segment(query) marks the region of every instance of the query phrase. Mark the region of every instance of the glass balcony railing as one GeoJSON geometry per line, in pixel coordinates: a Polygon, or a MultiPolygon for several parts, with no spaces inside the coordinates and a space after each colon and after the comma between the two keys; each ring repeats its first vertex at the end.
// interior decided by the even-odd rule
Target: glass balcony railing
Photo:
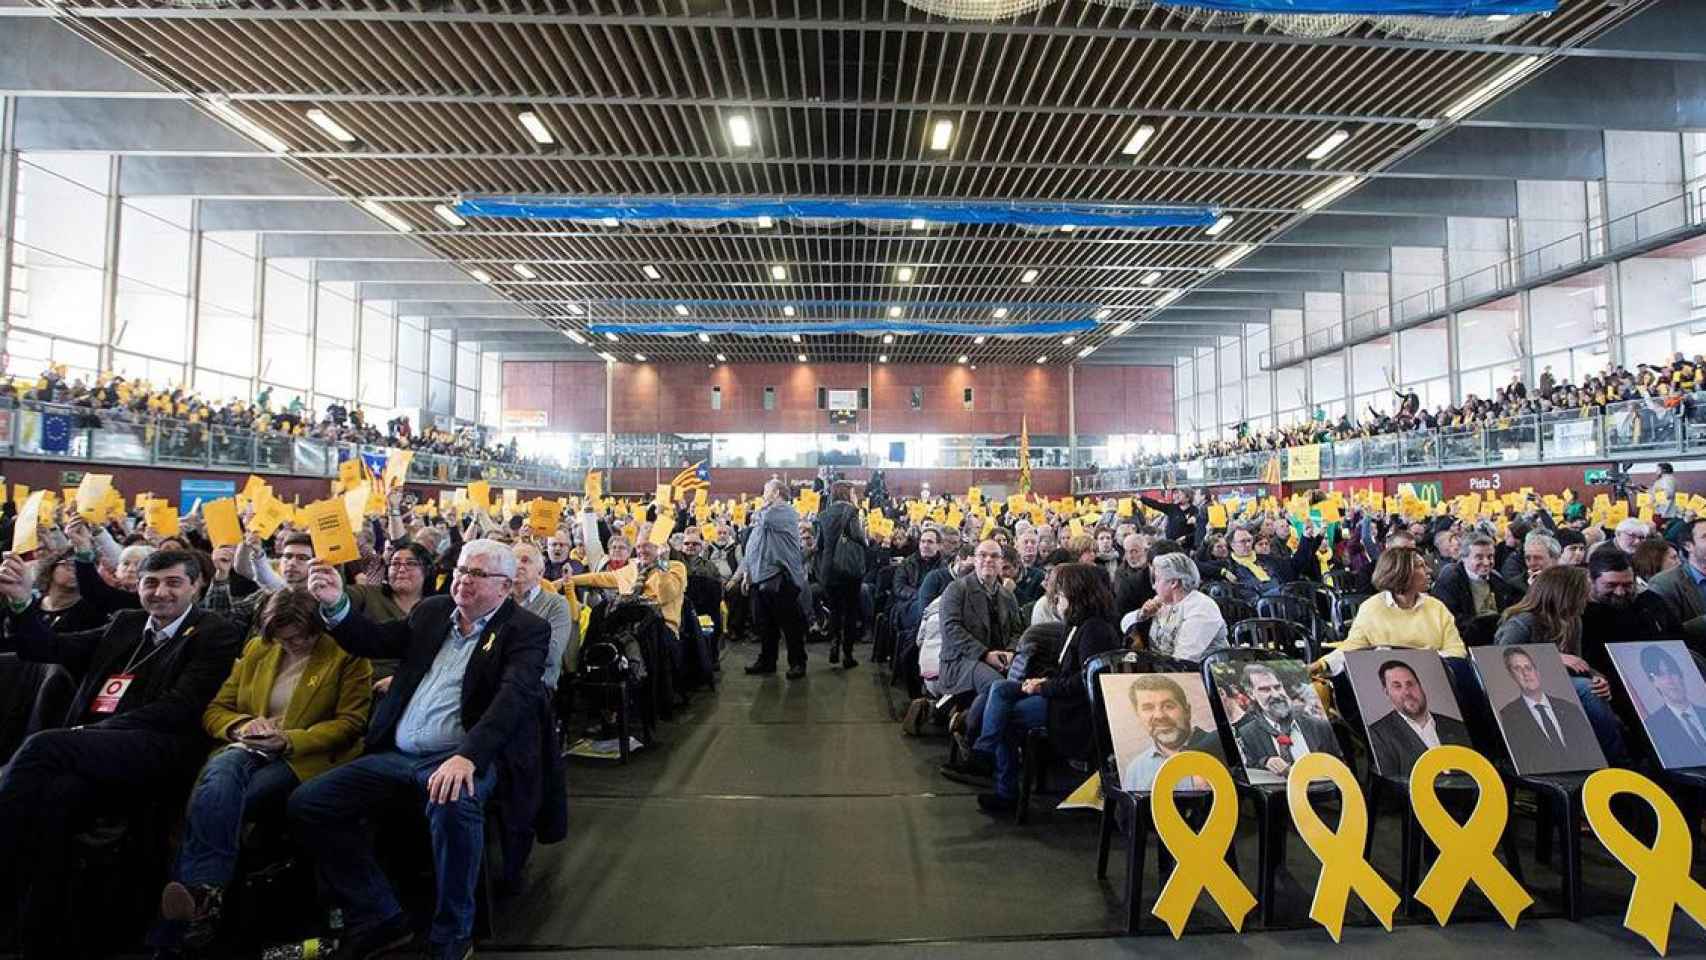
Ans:
{"type": "MultiPolygon", "coordinates": [[[[1694,454],[1706,452],[1706,391],[1689,395],[1614,403],[1597,412],[1565,411],[1534,417],[1512,418],[1484,425],[1416,431],[1318,444],[1321,479],[1330,479],[1425,471],[1694,454]]],[[[1287,479],[1292,452],[1288,449],[1164,464],[1107,469],[1074,478],[1074,493],[1088,494],[1156,488],[1175,485],[1213,485],[1272,482],[1275,473],[1268,465],[1277,454],[1279,480],[1287,479]]]]}
{"type": "MultiPolygon", "coordinates": [[[[95,412],[78,407],[24,401],[0,404],[0,455],[91,464],[126,464],[330,478],[336,475],[338,464],[362,451],[381,452],[382,448],[164,418],[142,420],[95,412]],[[44,443],[48,414],[68,417],[72,427],[63,445],[55,442],[44,443]]],[[[476,480],[538,492],[577,493],[584,488],[585,470],[536,465],[492,462],[417,452],[408,468],[409,481],[457,485],[476,480]]]]}

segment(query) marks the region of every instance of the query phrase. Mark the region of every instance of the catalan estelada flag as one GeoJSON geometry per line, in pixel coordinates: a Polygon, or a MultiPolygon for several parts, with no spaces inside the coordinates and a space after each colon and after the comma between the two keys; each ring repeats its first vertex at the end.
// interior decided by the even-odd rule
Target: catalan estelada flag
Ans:
{"type": "Polygon", "coordinates": [[[710,473],[703,460],[681,470],[671,481],[672,488],[681,493],[688,493],[700,489],[708,489],[710,485],[710,473]]]}

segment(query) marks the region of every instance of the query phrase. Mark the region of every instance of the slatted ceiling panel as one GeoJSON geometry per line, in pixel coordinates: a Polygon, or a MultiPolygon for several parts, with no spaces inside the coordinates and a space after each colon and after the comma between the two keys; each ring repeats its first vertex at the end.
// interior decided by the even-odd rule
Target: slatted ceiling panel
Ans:
{"type": "MultiPolygon", "coordinates": [[[[1151,321],[1142,307],[1201,277],[1233,244],[1264,241],[1334,174],[1378,169],[1427,139],[1411,119],[1434,116],[1514,60],[1471,44],[1398,43],[1368,31],[1323,42],[1250,42],[1273,33],[1260,21],[1204,32],[1200,15],[1166,9],[1123,10],[1068,0],[997,25],[942,22],[892,0],[593,0],[569,14],[546,0],[414,4],[412,0],[283,1],[266,8],[232,7],[129,19],[77,18],[74,26],[145,69],[158,68],[193,92],[233,94],[237,107],[299,151],[294,162],[352,196],[382,196],[434,252],[493,273],[499,292],[541,316],[541,327],[584,331],[597,320],[674,320],[673,301],[763,299],[761,305],[695,308],[695,315],[781,323],[781,304],[799,300],[799,320],[881,316],[882,308],[808,307],[805,300],[897,302],[910,320],[990,321],[989,312],[949,309],[951,302],[1010,303],[1008,322],[1070,315],[1048,303],[1106,304],[1116,310],[1102,327],[1066,348],[1054,338],[972,344],[967,336],[817,337],[800,346],[781,338],[640,338],[590,346],[666,359],[791,361],[802,349],[815,361],[868,360],[885,351],[897,361],[1029,362],[1042,353],[1063,361],[1125,319],[1140,321],[1132,338],[1206,335],[1188,309],[1151,321]],[[993,224],[884,232],[853,223],[835,229],[661,226],[649,229],[474,218],[465,230],[444,229],[430,207],[458,193],[537,193],[1210,202],[1234,211],[1237,222],[1212,241],[1196,229],[1036,234],[993,224]],[[325,109],[361,141],[335,145],[303,116],[311,105],[325,109]],[[538,147],[514,118],[529,108],[545,119],[559,145],[538,147]],[[752,118],[756,145],[740,150],[729,142],[725,120],[736,110],[752,118]],[[1329,160],[1313,165],[1302,155],[1338,127],[1354,134],[1329,160]],[[1119,152],[1139,121],[1159,131],[1136,163],[1119,152]],[[955,123],[949,151],[927,150],[929,125],[939,118],[955,123]],[[540,278],[526,283],[509,269],[527,261],[540,278]],[[894,266],[916,266],[915,282],[897,283],[894,266]],[[1149,269],[1163,272],[1159,289],[1136,282],[1149,269]],[[769,279],[770,264],[788,266],[786,284],[769,279]],[[665,278],[650,282],[639,268],[656,263],[665,278]],[[1027,266],[1043,271],[1036,284],[1018,282],[1027,266]],[[665,301],[654,307],[616,304],[633,298],[665,301]]],[[[1592,0],[1566,0],[1557,16],[1531,20],[1499,43],[1573,43],[1629,14],[1592,0]]],[[[106,0],[67,7],[154,11],[146,0],[106,0]]]]}

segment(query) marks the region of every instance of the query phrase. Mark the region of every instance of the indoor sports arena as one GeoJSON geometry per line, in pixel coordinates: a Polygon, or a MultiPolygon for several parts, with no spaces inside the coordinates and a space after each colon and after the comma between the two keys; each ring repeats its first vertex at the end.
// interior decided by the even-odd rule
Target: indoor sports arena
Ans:
{"type": "Polygon", "coordinates": [[[0,0],[0,956],[23,960],[740,959],[760,950],[803,960],[1122,960],[1133,957],[1698,956],[1706,945],[1706,205],[1706,1],[1663,0],[0,0]]]}

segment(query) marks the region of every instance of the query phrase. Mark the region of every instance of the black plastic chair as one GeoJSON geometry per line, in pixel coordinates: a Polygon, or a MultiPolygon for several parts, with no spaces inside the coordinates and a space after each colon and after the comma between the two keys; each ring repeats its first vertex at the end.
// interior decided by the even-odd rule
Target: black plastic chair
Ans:
{"type": "Polygon", "coordinates": [[[1232,581],[1207,581],[1200,588],[1212,598],[1217,600],[1226,599],[1242,601],[1248,603],[1253,603],[1260,594],[1255,589],[1240,582],[1232,581]]]}
{"type": "Polygon", "coordinates": [[[1497,630],[1500,623],[1500,616],[1496,614],[1485,614],[1474,618],[1465,625],[1460,632],[1461,638],[1467,647],[1489,646],[1494,644],[1497,630]]]}
{"type": "Polygon", "coordinates": [[[1224,620],[1229,626],[1257,616],[1256,607],[1251,602],[1233,597],[1217,597],[1213,598],[1224,620]]]}
{"type": "Polygon", "coordinates": [[[1366,592],[1369,585],[1367,577],[1342,568],[1328,570],[1323,579],[1327,586],[1342,594],[1366,592]]]}
{"type": "Polygon", "coordinates": [[[1370,598],[1368,594],[1340,594],[1334,601],[1330,617],[1332,627],[1338,641],[1347,638],[1352,623],[1361,604],[1370,598]]]}
{"type": "Polygon", "coordinates": [[[1263,650],[1311,663],[1316,659],[1310,637],[1303,627],[1289,620],[1265,617],[1258,617],[1243,620],[1233,625],[1228,633],[1230,646],[1263,650]]]}
{"type": "Polygon", "coordinates": [[[1291,593],[1264,596],[1257,600],[1255,606],[1256,615],[1260,618],[1284,620],[1294,623],[1308,633],[1311,653],[1319,644],[1319,620],[1313,596],[1307,598],[1291,593]]]}

